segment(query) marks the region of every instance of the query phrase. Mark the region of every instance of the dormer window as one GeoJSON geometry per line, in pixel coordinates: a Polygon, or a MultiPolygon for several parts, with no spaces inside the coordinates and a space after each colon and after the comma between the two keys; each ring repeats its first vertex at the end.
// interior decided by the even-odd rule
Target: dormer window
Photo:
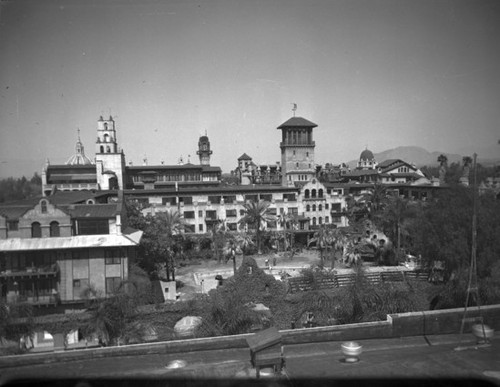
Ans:
{"type": "Polygon", "coordinates": [[[40,202],[41,208],[41,213],[45,214],[46,212],[47,214],[47,201],[43,200],[40,202]]]}

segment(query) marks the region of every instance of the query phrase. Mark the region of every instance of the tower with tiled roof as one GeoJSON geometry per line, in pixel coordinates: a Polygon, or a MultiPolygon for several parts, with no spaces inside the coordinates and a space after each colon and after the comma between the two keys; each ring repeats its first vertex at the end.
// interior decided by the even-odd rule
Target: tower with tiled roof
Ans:
{"type": "Polygon", "coordinates": [[[96,169],[97,181],[100,189],[106,190],[115,189],[124,189],[124,183],[125,159],[123,152],[119,149],[117,141],[115,123],[111,115],[107,121],[101,116],[98,121],[96,148],[96,169]]]}
{"type": "Polygon", "coordinates": [[[301,117],[294,116],[276,128],[282,130],[282,141],[280,142],[282,170],[282,184],[285,186],[293,186],[297,182],[306,182],[312,180],[315,175],[314,153],[315,147],[315,143],[313,140],[313,130],[317,125],[301,117]]]}

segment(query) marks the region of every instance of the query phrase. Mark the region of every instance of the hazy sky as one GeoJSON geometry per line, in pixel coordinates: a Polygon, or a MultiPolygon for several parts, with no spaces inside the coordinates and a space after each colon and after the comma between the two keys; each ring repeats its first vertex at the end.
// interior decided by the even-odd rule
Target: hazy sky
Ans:
{"type": "Polygon", "coordinates": [[[207,131],[213,151],[212,165],[220,165],[225,173],[236,167],[238,157],[245,152],[259,164],[280,161],[280,131],[275,128],[292,116],[292,102],[298,105],[297,115],[315,122],[316,163],[340,162],[358,158],[365,146],[376,152],[403,145],[418,145],[430,150],[493,157],[499,153],[500,93],[500,1],[378,0],[194,0],[83,0],[79,1],[1,0],[0,15],[0,177],[39,174],[46,158],[53,164],[63,163],[73,154],[79,128],[87,157],[94,158],[97,118],[111,115],[116,119],[118,140],[128,160],[139,166],[146,154],[149,164],[176,164],[180,156],[198,164],[196,153],[198,138],[207,131]]]}

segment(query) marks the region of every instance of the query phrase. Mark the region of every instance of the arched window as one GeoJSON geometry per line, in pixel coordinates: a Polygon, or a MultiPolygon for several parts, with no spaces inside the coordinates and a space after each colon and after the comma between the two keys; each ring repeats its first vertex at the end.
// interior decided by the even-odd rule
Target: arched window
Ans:
{"type": "Polygon", "coordinates": [[[106,148],[106,153],[110,153],[110,148],[108,145],[106,148]]]}
{"type": "Polygon", "coordinates": [[[104,123],[104,129],[107,130],[108,128],[108,124],[106,123],[104,123]]]}
{"type": "Polygon", "coordinates": [[[59,223],[56,221],[54,221],[50,223],[50,237],[59,237],[60,235],[59,223]]]}
{"type": "Polygon", "coordinates": [[[316,189],[313,189],[312,192],[312,198],[315,198],[316,196],[316,189]]]}
{"type": "Polygon", "coordinates": [[[329,223],[329,218],[327,215],[325,218],[325,223],[329,223]]]}
{"type": "Polygon", "coordinates": [[[322,217],[319,217],[318,222],[320,226],[323,222],[323,221],[322,217]]]}
{"type": "Polygon", "coordinates": [[[104,142],[109,142],[109,136],[110,135],[106,134],[104,136],[104,142]]]}
{"type": "Polygon", "coordinates": [[[306,189],[305,192],[305,198],[309,198],[310,194],[310,193],[309,189],[306,189]]]}
{"type": "Polygon", "coordinates": [[[310,204],[306,205],[306,211],[309,212],[310,210],[310,205],[308,205],[310,204]]]}
{"type": "Polygon", "coordinates": [[[31,226],[31,232],[32,238],[41,238],[41,227],[40,223],[36,222],[33,222],[31,226]]]}
{"type": "Polygon", "coordinates": [[[320,203],[318,206],[318,211],[322,211],[322,206],[320,203]]]}
{"type": "Polygon", "coordinates": [[[41,212],[43,213],[47,213],[47,201],[43,200],[40,202],[41,208],[41,212]]]}
{"type": "Polygon", "coordinates": [[[317,222],[316,216],[315,218],[314,216],[312,220],[313,226],[316,226],[317,222]]]}
{"type": "Polygon", "coordinates": [[[312,211],[316,211],[316,206],[314,203],[312,206],[312,211]]]}
{"type": "Polygon", "coordinates": [[[323,198],[323,189],[319,189],[318,194],[319,198],[323,198]]]}
{"type": "Polygon", "coordinates": [[[104,146],[100,146],[100,153],[104,153],[104,146]]]}

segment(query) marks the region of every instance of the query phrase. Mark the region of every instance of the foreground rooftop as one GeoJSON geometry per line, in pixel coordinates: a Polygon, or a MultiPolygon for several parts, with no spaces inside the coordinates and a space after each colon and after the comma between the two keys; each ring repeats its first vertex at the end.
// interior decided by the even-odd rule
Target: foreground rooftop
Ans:
{"type": "MultiPolygon", "coordinates": [[[[346,363],[340,349],[340,342],[333,341],[290,345],[284,345],[285,370],[280,377],[261,377],[259,383],[278,385],[329,385],[333,380],[338,384],[398,384],[403,382],[407,385],[472,385],[476,386],[487,385],[500,386],[500,335],[496,333],[488,346],[478,346],[471,334],[464,333],[461,338],[459,334],[382,339],[356,340],[364,348],[358,363],[346,363]]],[[[76,385],[70,379],[108,379],[109,383],[126,379],[133,385],[157,383],[164,385],[165,380],[174,380],[174,384],[187,385],[210,381],[214,385],[235,385],[256,384],[255,373],[250,364],[249,348],[234,348],[205,351],[192,351],[164,354],[139,354],[132,356],[107,356],[98,358],[56,362],[47,364],[19,364],[9,367],[4,367],[0,358],[0,384],[17,379],[37,381],[36,385],[41,385],[41,380],[64,379],[68,381],[67,385],[76,385]],[[167,367],[176,360],[183,360],[186,366],[179,368],[167,367]]]]}

